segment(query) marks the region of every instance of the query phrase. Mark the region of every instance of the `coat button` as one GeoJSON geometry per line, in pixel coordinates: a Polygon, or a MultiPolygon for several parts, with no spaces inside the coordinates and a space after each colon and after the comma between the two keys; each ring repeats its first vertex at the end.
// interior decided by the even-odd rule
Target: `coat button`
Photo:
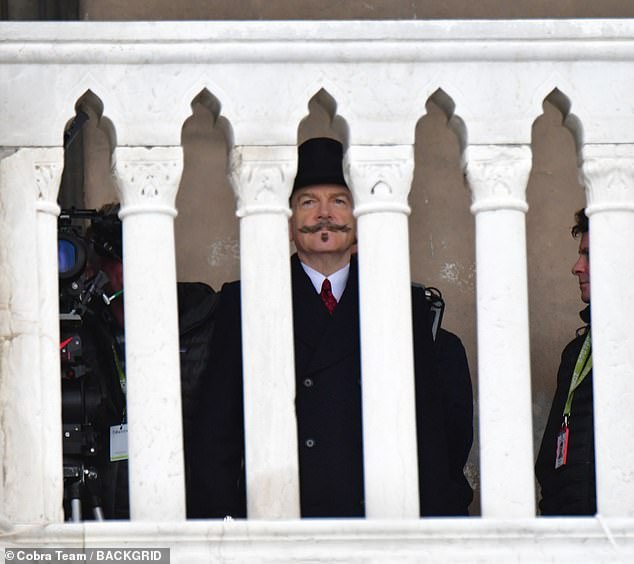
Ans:
{"type": "Polygon", "coordinates": [[[315,443],[314,439],[310,438],[305,441],[305,443],[306,447],[311,448],[315,446],[315,443]]]}
{"type": "Polygon", "coordinates": [[[309,388],[313,386],[313,380],[310,378],[306,378],[303,383],[305,387],[309,388]]]}

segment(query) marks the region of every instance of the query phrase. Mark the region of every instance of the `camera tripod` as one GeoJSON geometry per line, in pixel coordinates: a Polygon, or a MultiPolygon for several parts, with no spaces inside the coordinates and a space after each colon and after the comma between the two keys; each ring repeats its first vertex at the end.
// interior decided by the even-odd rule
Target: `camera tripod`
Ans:
{"type": "Polygon", "coordinates": [[[104,519],[100,496],[97,494],[101,490],[99,475],[97,471],[94,467],[88,467],[84,466],[83,462],[75,463],[68,463],[64,462],[64,497],[68,502],[70,512],[69,516],[67,512],[67,520],[74,522],[81,522],[83,519],[83,502],[88,499],[89,507],[92,511],[93,520],[100,521],[104,519]]]}

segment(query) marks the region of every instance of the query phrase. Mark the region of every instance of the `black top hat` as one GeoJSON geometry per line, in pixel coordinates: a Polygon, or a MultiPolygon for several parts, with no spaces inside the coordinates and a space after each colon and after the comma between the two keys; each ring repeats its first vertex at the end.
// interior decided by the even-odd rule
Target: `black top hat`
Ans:
{"type": "Polygon", "coordinates": [[[307,140],[298,147],[298,168],[292,192],[304,187],[322,184],[334,184],[348,188],[343,173],[342,161],[343,157],[343,146],[339,141],[329,138],[321,137],[307,140]]]}

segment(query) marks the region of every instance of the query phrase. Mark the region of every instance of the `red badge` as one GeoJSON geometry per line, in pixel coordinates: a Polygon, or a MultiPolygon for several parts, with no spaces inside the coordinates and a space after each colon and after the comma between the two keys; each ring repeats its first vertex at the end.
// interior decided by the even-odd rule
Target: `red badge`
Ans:
{"type": "Polygon", "coordinates": [[[557,436],[556,451],[555,466],[555,470],[566,464],[567,460],[567,456],[569,437],[569,430],[568,426],[565,422],[561,428],[557,436]]]}

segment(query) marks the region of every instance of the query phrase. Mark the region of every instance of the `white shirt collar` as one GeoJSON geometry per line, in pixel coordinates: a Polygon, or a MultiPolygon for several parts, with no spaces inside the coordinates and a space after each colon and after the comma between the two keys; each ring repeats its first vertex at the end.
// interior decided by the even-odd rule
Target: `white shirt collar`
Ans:
{"type": "Polygon", "coordinates": [[[348,278],[350,265],[349,263],[339,270],[327,277],[309,266],[300,262],[304,270],[309,277],[317,293],[320,293],[323,282],[325,278],[328,278],[331,284],[332,292],[338,303],[342,296],[346,286],[348,278]]]}

